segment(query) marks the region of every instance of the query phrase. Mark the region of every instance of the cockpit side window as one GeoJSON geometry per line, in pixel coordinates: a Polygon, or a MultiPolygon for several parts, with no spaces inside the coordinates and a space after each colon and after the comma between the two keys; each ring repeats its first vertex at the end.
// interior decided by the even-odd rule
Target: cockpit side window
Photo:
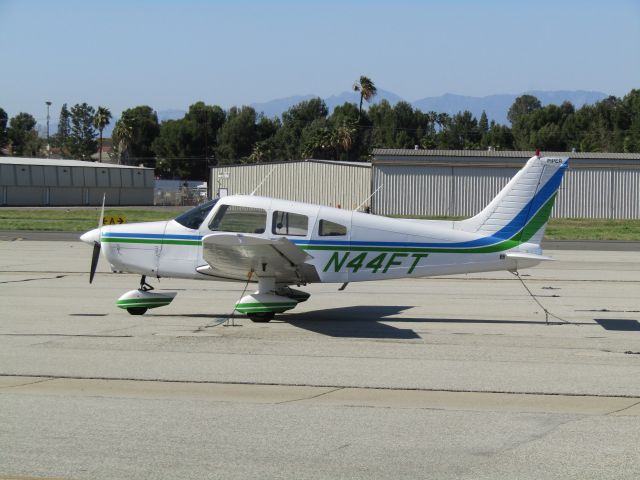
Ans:
{"type": "Polygon", "coordinates": [[[309,218],[305,215],[295,213],[280,211],[274,211],[272,221],[272,233],[277,235],[298,236],[306,236],[308,231],[308,226],[309,218]]]}
{"type": "Polygon", "coordinates": [[[343,225],[330,221],[321,219],[319,223],[319,228],[318,230],[319,236],[343,236],[347,234],[347,227],[343,225]]]}
{"type": "Polygon", "coordinates": [[[232,205],[222,205],[219,209],[209,225],[210,231],[221,231],[239,233],[256,233],[260,234],[265,232],[267,215],[266,210],[257,208],[232,205]]]}
{"type": "Polygon", "coordinates": [[[175,218],[175,221],[188,228],[193,229],[198,229],[202,223],[219,199],[216,198],[195,207],[182,214],[175,218]]]}

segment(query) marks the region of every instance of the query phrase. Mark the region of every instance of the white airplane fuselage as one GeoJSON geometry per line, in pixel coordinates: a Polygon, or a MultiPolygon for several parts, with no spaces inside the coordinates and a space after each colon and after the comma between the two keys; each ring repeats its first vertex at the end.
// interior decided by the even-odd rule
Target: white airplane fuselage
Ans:
{"type": "MultiPolygon", "coordinates": [[[[102,228],[101,237],[102,249],[113,270],[151,276],[213,280],[217,278],[197,272],[196,268],[204,265],[202,238],[213,233],[208,224],[222,205],[235,205],[253,208],[261,208],[267,211],[265,233],[248,235],[270,239],[286,238],[314,257],[307,262],[314,266],[322,283],[338,283],[514,269],[514,262],[504,255],[512,244],[498,241],[496,246],[480,251],[488,238],[486,234],[475,234],[451,229],[451,221],[419,221],[390,218],[334,208],[254,196],[229,196],[218,202],[198,229],[190,229],[173,220],[108,226],[102,228]],[[308,216],[310,226],[306,235],[275,235],[271,223],[274,211],[291,211],[308,216]],[[346,227],[346,235],[320,236],[319,231],[319,220],[327,220],[346,227]]],[[[517,252],[540,254],[539,245],[521,243],[517,245],[517,252]]]]}
{"type": "MultiPolygon", "coordinates": [[[[540,158],[534,155],[484,210],[472,218],[460,221],[415,220],[391,218],[323,206],[256,196],[236,195],[210,201],[168,221],[107,226],[85,233],[80,239],[94,245],[94,260],[101,250],[114,271],[142,274],[140,293],[130,292],[117,302],[134,313],[166,303],[168,298],[147,292],[152,287],[145,283],[146,276],[239,281],[253,280],[258,282],[258,291],[235,304],[237,309],[255,317],[272,318],[273,314],[292,308],[309,294],[287,290],[288,286],[312,283],[343,283],[503,270],[513,271],[534,265],[550,258],[543,257],[540,243],[568,162],[566,158],[540,158]]],[[[92,279],[96,262],[92,261],[92,279]]]]}

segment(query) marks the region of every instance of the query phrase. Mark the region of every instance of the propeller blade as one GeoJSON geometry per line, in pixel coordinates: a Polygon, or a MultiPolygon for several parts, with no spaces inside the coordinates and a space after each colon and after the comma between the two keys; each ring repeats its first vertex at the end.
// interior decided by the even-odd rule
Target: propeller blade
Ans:
{"type": "Polygon", "coordinates": [[[100,230],[103,225],[104,215],[105,208],[106,194],[106,193],[103,193],[103,198],[101,210],[98,227],[100,230]]]}
{"type": "Polygon", "coordinates": [[[98,228],[98,241],[94,241],[90,271],[90,275],[89,282],[91,284],[95,275],[96,270],[98,261],[100,256],[101,246],[101,228],[103,223],[105,206],[106,197],[106,193],[103,193],[103,198],[99,221],[98,228]]]}
{"type": "Polygon", "coordinates": [[[93,280],[97,267],[98,260],[100,255],[101,247],[101,243],[98,241],[94,242],[91,264],[89,283],[91,284],[93,280]]]}

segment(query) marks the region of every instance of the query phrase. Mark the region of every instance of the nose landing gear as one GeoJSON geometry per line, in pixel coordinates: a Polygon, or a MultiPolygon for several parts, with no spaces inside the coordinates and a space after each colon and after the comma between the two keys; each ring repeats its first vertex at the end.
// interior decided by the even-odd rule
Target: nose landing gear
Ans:
{"type": "Polygon", "coordinates": [[[146,282],[146,276],[142,275],[139,289],[127,292],[117,300],[116,304],[119,308],[126,309],[130,315],[143,315],[148,309],[162,307],[170,304],[176,296],[177,292],[169,292],[155,293],[151,291],[155,289],[146,282]]]}

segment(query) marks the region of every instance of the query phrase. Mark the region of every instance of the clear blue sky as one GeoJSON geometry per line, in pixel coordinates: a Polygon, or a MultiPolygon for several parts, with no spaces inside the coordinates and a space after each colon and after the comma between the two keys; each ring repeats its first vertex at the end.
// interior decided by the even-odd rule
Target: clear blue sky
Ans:
{"type": "Polygon", "coordinates": [[[106,1],[0,0],[0,106],[12,116],[22,110],[30,113],[43,123],[46,99],[53,101],[52,116],[56,121],[61,104],[84,103],[107,106],[117,116],[123,109],[146,103],[158,110],[172,108],[185,109],[198,99],[225,107],[308,93],[326,96],[344,91],[363,73],[373,79],[377,86],[410,100],[447,93],[482,96],[497,93],[518,93],[528,90],[596,90],[620,96],[640,86],[640,0],[527,1],[509,0],[370,1],[360,0],[290,1],[118,0],[106,1]]]}

